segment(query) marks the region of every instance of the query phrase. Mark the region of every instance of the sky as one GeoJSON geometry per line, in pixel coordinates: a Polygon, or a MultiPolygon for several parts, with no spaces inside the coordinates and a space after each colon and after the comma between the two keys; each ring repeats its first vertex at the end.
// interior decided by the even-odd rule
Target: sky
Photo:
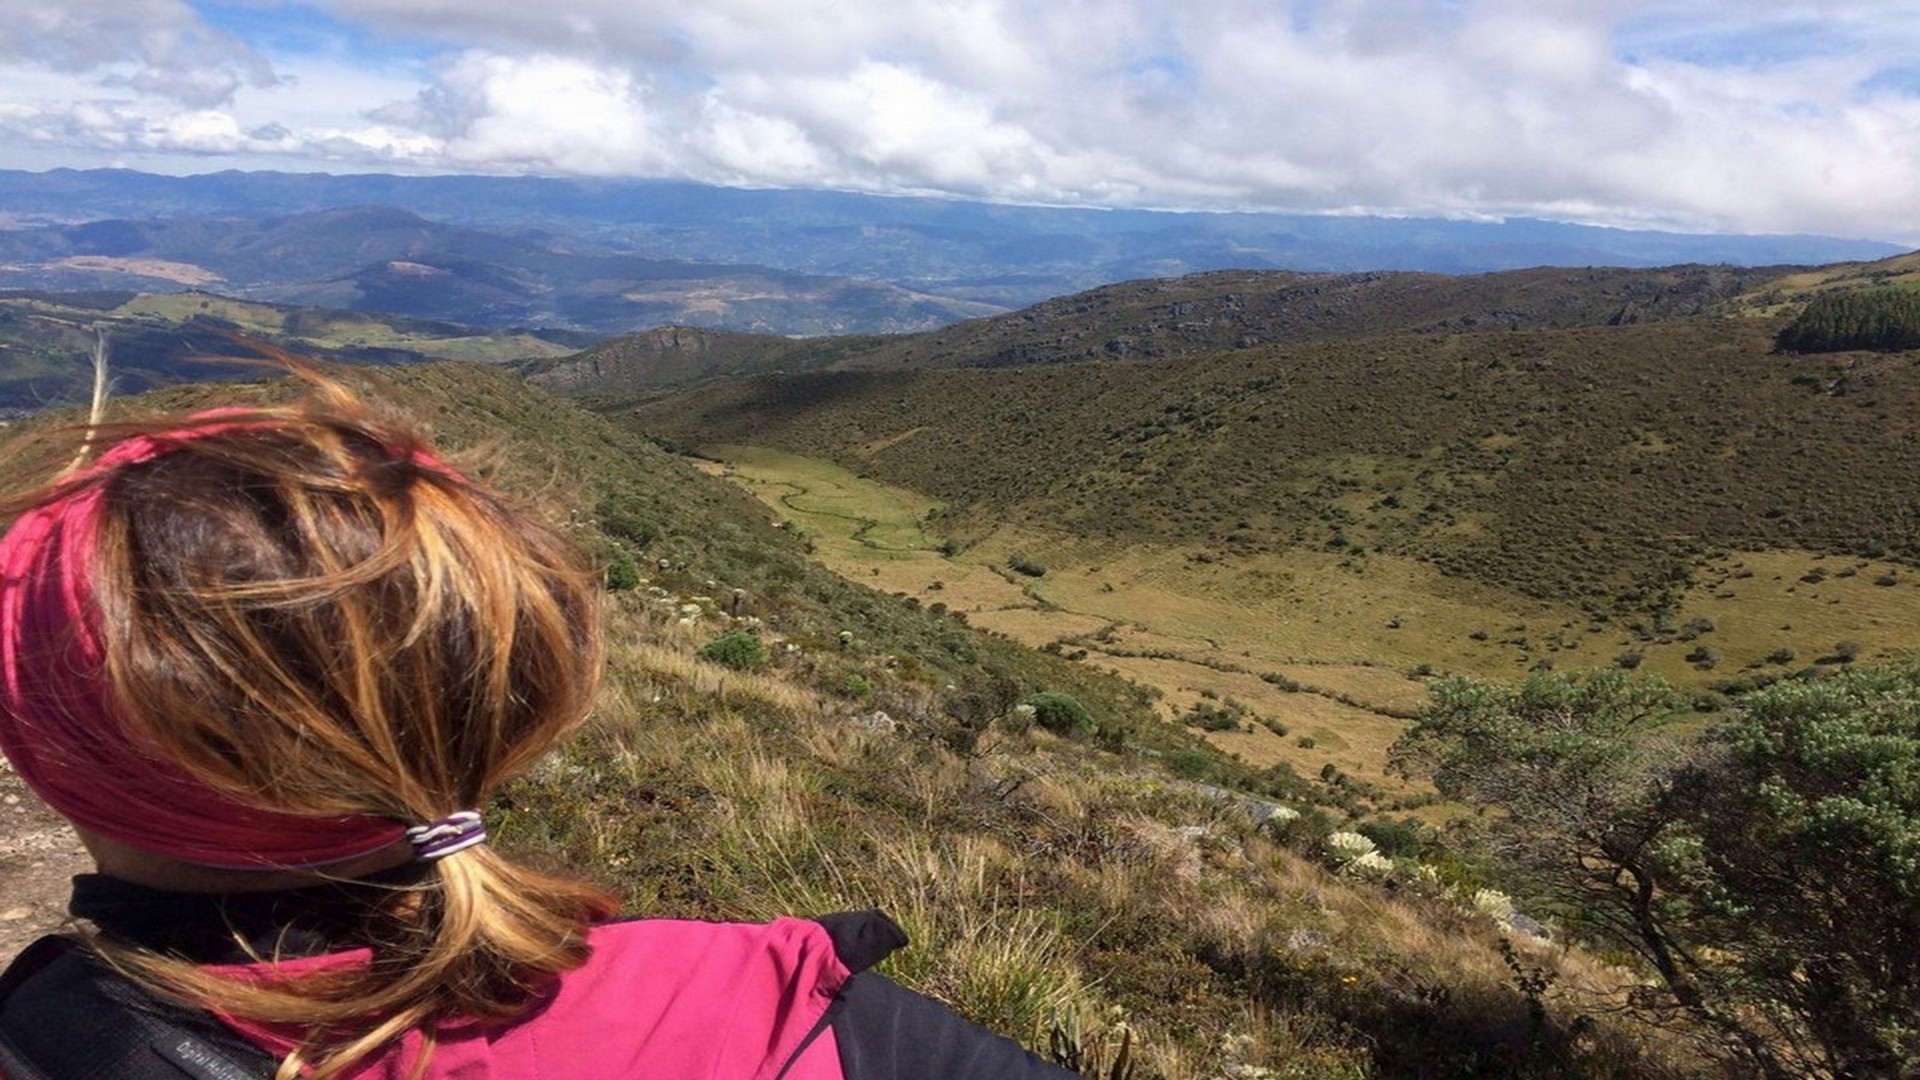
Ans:
{"type": "Polygon", "coordinates": [[[1030,204],[1545,219],[1698,232],[1805,233],[1920,243],[1920,0],[370,0],[0,0],[0,169],[116,166],[177,174],[229,169],[675,178],[728,185],[936,195],[1030,204]]]}

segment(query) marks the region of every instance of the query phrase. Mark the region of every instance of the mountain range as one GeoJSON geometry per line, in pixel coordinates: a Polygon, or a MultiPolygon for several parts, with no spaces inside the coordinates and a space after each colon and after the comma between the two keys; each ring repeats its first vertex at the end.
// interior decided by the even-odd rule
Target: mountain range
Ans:
{"type": "MultiPolygon", "coordinates": [[[[350,226],[352,220],[303,217],[344,207],[383,207],[411,212],[441,224],[508,235],[533,248],[692,264],[679,272],[683,293],[711,289],[707,297],[627,311],[602,288],[577,306],[508,300],[516,286],[483,276],[471,283],[470,310],[435,309],[432,316],[497,327],[496,318],[545,317],[579,328],[607,329],[618,313],[636,318],[609,331],[626,332],[669,321],[786,333],[892,331],[1027,305],[1104,284],[1225,269],[1276,269],[1319,272],[1414,270],[1461,274],[1544,265],[1649,267],[1684,263],[1817,264],[1887,257],[1901,250],[1892,244],[1820,237],[1697,235],[1614,229],[1529,220],[1477,221],[1038,207],[826,192],[732,189],[679,182],[230,172],[178,177],[115,170],[0,171],[0,219],[15,226],[186,220],[265,221],[299,216],[309,237],[315,225],[350,226]],[[775,318],[756,300],[796,287],[839,314],[775,318]],[[848,281],[889,283],[910,296],[831,295],[848,281]],[[709,264],[739,267],[747,280],[719,285],[709,264]],[[782,273],[826,280],[793,283],[782,273]]],[[[369,250],[357,264],[327,266],[335,297],[382,284],[347,280],[386,260],[433,262],[369,250]]],[[[470,236],[456,243],[460,253],[496,265],[503,252],[470,236]]],[[[646,271],[617,264],[603,266],[614,277],[654,280],[646,271]]],[[[531,276],[564,290],[554,271],[535,269],[531,276]]],[[[34,287],[85,287],[13,280],[34,287]]]]}
{"type": "Polygon", "coordinates": [[[857,329],[922,329],[998,309],[970,302],[941,300],[880,282],[835,278],[758,266],[700,263],[621,252],[523,231],[509,234],[434,222],[408,211],[380,206],[321,210],[268,218],[200,217],[131,220],[114,219],[0,230],[0,287],[45,290],[209,290],[254,300],[448,321],[486,328],[549,327],[612,334],[672,321],[789,334],[822,334],[857,329]]]}

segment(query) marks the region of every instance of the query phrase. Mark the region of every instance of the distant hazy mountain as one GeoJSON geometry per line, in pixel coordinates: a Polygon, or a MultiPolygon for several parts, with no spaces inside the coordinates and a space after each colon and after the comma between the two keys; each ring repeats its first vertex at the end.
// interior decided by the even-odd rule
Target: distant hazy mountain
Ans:
{"type": "Polygon", "coordinates": [[[437,222],[399,208],[357,206],[258,218],[210,215],[91,221],[0,230],[0,288],[72,291],[111,290],[146,292],[197,288],[255,300],[438,320],[490,328],[521,326],[560,327],[606,334],[629,332],[666,323],[705,325],[780,334],[831,334],[861,330],[914,331],[997,311],[997,307],[920,293],[881,282],[795,272],[757,265],[660,258],[524,231],[513,234],[437,222]]]}
{"type": "Polygon", "coordinates": [[[509,361],[569,354],[595,341],[596,335],[564,331],[488,331],[472,327],[400,317],[242,301],[198,291],[141,293],[100,291],[75,293],[0,290],[0,420],[42,408],[84,402],[92,390],[92,353],[103,337],[108,347],[114,394],[119,396],[179,382],[258,377],[260,368],[233,365],[229,357],[257,355],[244,341],[267,342],[310,358],[364,364],[409,364],[432,360],[509,361]]]}
{"type": "MultiPolygon", "coordinates": [[[[1468,273],[1546,265],[1643,267],[1693,263],[1748,265],[1815,264],[1882,258],[1902,250],[1887,243],[1802,236],[1691,235],[1589,227],[1530,220],[1489,222],[1243,213],[1192,213],[1028,207],[825,192],[729,189],[679,182],[225,172],[191,177],[165,177],[120,170],[56,170],[48,173],[0,172],[0,220],[78,222],[108,218],[271,217],[348,206],[395,206],[447,223],[490,229],[546,230],[652,258],[762,266],[795,273],[880,280],[921,292],[1008,309],[1111,282],[1222,269],[1278,269],[1331,272],[1398,270],[1468,273]]],[[[890,328],[849,322],[848,332],[890,328]]],[[[705,323],[746,330],[740,321],[705,323]]]]}

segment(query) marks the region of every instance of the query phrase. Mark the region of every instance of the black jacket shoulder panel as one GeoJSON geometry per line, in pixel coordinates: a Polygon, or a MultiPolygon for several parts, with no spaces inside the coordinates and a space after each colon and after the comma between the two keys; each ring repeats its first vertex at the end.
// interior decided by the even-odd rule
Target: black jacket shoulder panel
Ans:
{"type": "Polygon", "coordinates": [[[888,916],[877,908],[824,915],[814,920],[827,931],[839,959],[852,973],[864,972],[909,943],[908,935],[888,916]]]}
{"type": "Polygon", "coordinates": [[[10,1080],[256,1080],[274,1075],[276,1061],[206,1015],[157,1001],[134,984],[92,960],[82,945],[67,939],[43,938],[20,955],[0,981],[0,1071],[10,1080]]]}

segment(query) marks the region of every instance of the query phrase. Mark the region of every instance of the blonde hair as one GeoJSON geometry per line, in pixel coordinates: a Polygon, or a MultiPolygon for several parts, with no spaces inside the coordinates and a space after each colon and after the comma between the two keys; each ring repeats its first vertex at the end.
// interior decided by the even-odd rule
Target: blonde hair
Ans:
{"type": "MultiPolygon", "coordinates": [[[[339,383],[282,357],[312,388],[293,403],[222,412],[219,428],[105,477],[92,585],[105,653],[106,688],[128,727],[209,788],[253,806],[314,818],[367,814],[416,824],[485,804],[500,784],[530,766],[585,716],[596,690],[602,650],[595,579],[576,549],[536,515],[432,458],[419,431],[399,416],[369,406],[339,383]]],[[[586,924],[614,913],[616,901],[596,886],[531,870],[481,846],[433,862],[422,886],[395,890],[363,926],[372,961],[296,976],[239,979],[104,937],[95,945],[108,961],[158,994],[303,1035],[276,1075],[333,1080],[406,1032],[418,1029],[430,1054],[439,1024],[458,1019],[503,1021],[519,1015],[588,954],[586,924]]],[[[176,416],[92,428],[92,445],[176,430],[194,420],[176,416]]],[[[14,511],[57,495],[72,481],[60,478],[4,501],[14,511]]]]}

